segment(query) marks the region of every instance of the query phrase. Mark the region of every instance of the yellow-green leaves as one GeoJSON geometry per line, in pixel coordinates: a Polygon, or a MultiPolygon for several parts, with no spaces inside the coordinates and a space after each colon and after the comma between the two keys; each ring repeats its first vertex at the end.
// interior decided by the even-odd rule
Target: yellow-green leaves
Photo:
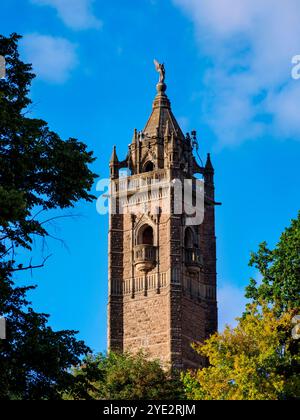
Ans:
{"type": "Polygon", "coordinates": [[[289,312],[277,317],[273,310],[269,309],[265,305],[260,311],[257,306],[252,306],[249,314],[239,320],[238,326],[231,330],[228,326],[222,334],[215,334],[201,346],[195,346],[198,353],[208,358],[211,366],[195,372],[191,371],[182,375],[183,380],[188,397],[192,399],[217,400],[274,400],[299,396],[300,381],[296,374],[296,370],[299,365],[299,352],[295,350],[295,343],[290,335],[292,314],[289,312]]]}

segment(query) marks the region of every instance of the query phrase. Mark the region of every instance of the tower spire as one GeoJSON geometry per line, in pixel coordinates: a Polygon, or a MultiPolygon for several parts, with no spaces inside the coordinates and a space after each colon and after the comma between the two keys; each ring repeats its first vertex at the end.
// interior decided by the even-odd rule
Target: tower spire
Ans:
{"type": "Polygon", "coordinates": [[[207,157],[205,168],[207,172],[214,172],[214,170],[211,160],[210,152],[209,154],[208,152],[207,157]]]}
{"type": "Polygon", "coordinates": [[[150,137],[156,137],[157,135],[162,138],[166,135],[166,131],[169,130],[169,132],[175,132],[179,140],[184,141],[184,136],[181,129],[172,112],[170,100],[166,94],[167,86],[165,83],[165,78],[166,72],[164,64],[161,64],[154,60],[155,66],[159,74],[159,81],[156,87],[157,93],[153,102],[152,112],[148,121],[143,131],[146,134],[150,137]]]}
{"type": "Polygon", "coordinates": [[[116,146],[114,146],[113,149],[112,155],[110,161],[110,170],[111,178],[113,179],[117,179],[119,175],[119,160],[116,151],[116,146]]]}
{"type": "Polygon", "coordinates": [[[112,154],[111,156],[110,163],[113,164],[119,163],[119,161],[116,150],[116,146],[114,144],[112,154]]]}

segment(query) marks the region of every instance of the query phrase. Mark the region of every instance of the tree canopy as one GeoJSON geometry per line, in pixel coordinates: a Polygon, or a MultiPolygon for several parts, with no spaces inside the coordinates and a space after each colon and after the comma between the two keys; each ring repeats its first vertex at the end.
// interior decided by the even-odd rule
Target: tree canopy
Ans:
{"type": "Polygon", "coordinates": [[[250,266],[257,268],[262,276],[262,280],[260,284],[252,278],[249,285],[246,289],[246,297],[257,303],[261,300],[271,305],[276,307],[279,312],[283,312],[292,309],[299,310],[300,306],[300,211],[296,220],[292,220],[291,224],[282,234],[277,246],[272,250],[269,249],[266,242],[260,244],[258,251],[251,254],[250,266]]]}
{"type": "MultiPolygon", "coordinates": [[[[47,212],[51,210],[72,208],[79,200],[92,201],[94,197],[89,193],[96,176],[89,167],[94,160],[93,154],[85,144],[73,138],[65,140],[49,128],[47,123],[40,119],[29,118],[31,100],[29,96],[31,83],[34,77],[31,65],[21,61],[18,50],[19,35],[13,34],[9,37],[0,36],[0,55],[4,56],[6,61],[6,78],[0,80],[0,315],[7,319],[7,338],[0,341],[0,398],[40,399],[45,398],[60,398],[60,391],[74,378],[69,371],[71,366],[80,363],[81,357],[90,350],[85,344],[75,338],[75,331],[53,331],[48,324],[48,316],[34,311],[26,296],[33,287],[16,287],[14,276],[16,271],[34,269],[34,264],[16,260],[16,249],[21,248],[31,251],[34,237],[46,238],[50,235],[47,229],[47,212]]],[[[42,266],[46,261],[37,262],[37,266],[42,266]]]]}
{"type": "Polygon", "coordinates": [[[210,366],[201,370],[188,372],[182,376],[186,392],[189,399],[212,400],[272,400],[296,398],[300,396],[300,379],[299,375],[300,353],[293,351],[294,343],[291,334],[291,325],[292,313],[286,313],[278,317],[274,312],[265,306],[261,312],[255,304],[249,313],[239,320],[238,326],[233,329],[227,327],[223,333],[214,335],[201,346],[195,346],[196,352],[208,358],[210,366]]]}
{"type": "Polygon", "coordinates": [[[265,242],[260,245],[258,252],[251,254],[250,265],[258,269],[262,276],[260,285],[252,278],[249,285],[246,289],[246,295],[252,302],[247,307],[236,328],[227,327],[223,333],[215,334],[202,345],[194,345],[197,352],[208,359],[209,367],[195,371],[190,371],[182,375],[185,388],[188,398],[206,400],[212,399],[231,400],[264,400],[291,399],[300,397],[300,342],[292,338],[292,319],[300,311],[300,212],[297,219],[292,221],[290,226],[282,234],[279,242],[274,250],[270,250],[265,242]]]}
{"type": "Polygon", "coordinates": [[[31,100],[28,95],[33,76],[31,65],[23,63],[20,59],[18,51],[18,35],[14,34],[8,38],[0,36],[0,54],[5,57],[7,65],[6,78],[0,80],[0,233],[1,245],[0,254],[2,258],[10,251],[12,246],[22,246],[30,249],[33,235],[47,236],[46,225],[38,220],[36,216],[50,209],[63,209],[71,207],[81,199],[90,201],[94,198],[89,192],[93,184],[95,176],[88,167],[94,160],[92,152],[88,151],[86,145],[73,138],[64,141],[55,132],[51,131],[45,121],[27,117],[31,100]]]}
{"type": "Polygon", "coordinates": [[[74,370],[74,375],[76,380],[69,391],[64,394],[64,399],[125,400],[156,400],[181,399],[184,395],[179,375],[174,372],[164,370],[158,360],[149,360],[146,355],[141,352],[135,355],[127,353],[122,354],[110,353],[108,355],[100,354],[96,356],[90,356],[85,359],[81,367],[74,370]]]}

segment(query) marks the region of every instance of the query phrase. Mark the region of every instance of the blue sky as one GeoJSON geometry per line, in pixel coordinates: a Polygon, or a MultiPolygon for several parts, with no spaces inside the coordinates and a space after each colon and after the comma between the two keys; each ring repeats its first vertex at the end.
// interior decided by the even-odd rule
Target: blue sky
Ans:
{"type": "MultiPolygon", "coordinates": [[[[166,62],[168,93],[175,114],[184,131],[197,130],[202,158],[210,151],[216,172],[216,193],[223,206],[217,209],[218,265],[220,326],[233,321],[241,312],[243,305],[243,289],[251,275],[259,278],[258,274],[248,267],[249,254],[265,239],[273,247],[284,227],[297,215],[299,207],[299,180],[300,120],[299,115],[300,81],[291,78],[292,57],[300,54],[300,9],[298,0],[263,0],[143,0],[133,1],[115,0],[111,2],[96,0],[2,0],[0,12],[2,34],[17,32],[25,36],[21,44],[22,59],[32,62],[37,75],[31,93],[33,104],[30,110],[32,117],[42,117],[62,138],[75,137],[86,142],[97,158],[93,168],[101,177],[108,177],[108,163],[113,145],[117,144],[119,157],[124,157],[134,129],[142,129],[150,113],[157,80],[152,58],[166,62]]],[[[28,273],[19,280],[26,284],[38,283],[38,289],[30,295],[36,309],[51,314],[51,324],[56,328],[76,329],[93,349],[98,351],[106,349],[107,249],[107,217],[97,214],[95,204],[80,203],[71,213],[81,216],[64,219],[52,226],[53,235],[64,239],[66,246],[55,240],[49,240],[45,249],[37,242],[34,252],[34,260],[37,264],[44,255],[53,254],[44,269],[34,272],[32,278],[28,273]]]]}

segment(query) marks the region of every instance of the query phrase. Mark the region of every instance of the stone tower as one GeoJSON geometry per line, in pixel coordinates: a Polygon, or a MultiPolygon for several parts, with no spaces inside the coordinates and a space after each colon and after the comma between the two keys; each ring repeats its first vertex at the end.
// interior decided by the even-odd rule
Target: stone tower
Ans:
{"type": "Polygon", "coordinates": [[[151,357],[160,359],[164,364],[171,363],[175,368],[198,367],[205,363],[190,346],[194,342],[201,342],[217,329],[215,209],[214,188],[214,171],[209,154],[205,166],[198,164],[193,153],[196,145],[196,134],[192,131],[192,136],[183,134],[172,112],[164,81],[164,66],[158,65],[163,67],[151,115],[143,131],[135,131],[125,160],[120,161],[114,148],[110,163],[111,187],[111,203],[109,235],[109,289],[108,312],[108,348],[113,351],[137,351],[144,348],[151,357]],[[175,184],[183,186],[186,179],[190,180],[192,201],[195,202],[195,196],[200,183],[195,180],[202,176],[204,218],[197,224],[190,223],[186,210],[184,191],[178,199],[175,193],[175,184]],[[174,211],[176,200],[182,202],[182,211],[174,211]],[[119,177],[119,170],[125,167],[129,175],[119,177]]]}

